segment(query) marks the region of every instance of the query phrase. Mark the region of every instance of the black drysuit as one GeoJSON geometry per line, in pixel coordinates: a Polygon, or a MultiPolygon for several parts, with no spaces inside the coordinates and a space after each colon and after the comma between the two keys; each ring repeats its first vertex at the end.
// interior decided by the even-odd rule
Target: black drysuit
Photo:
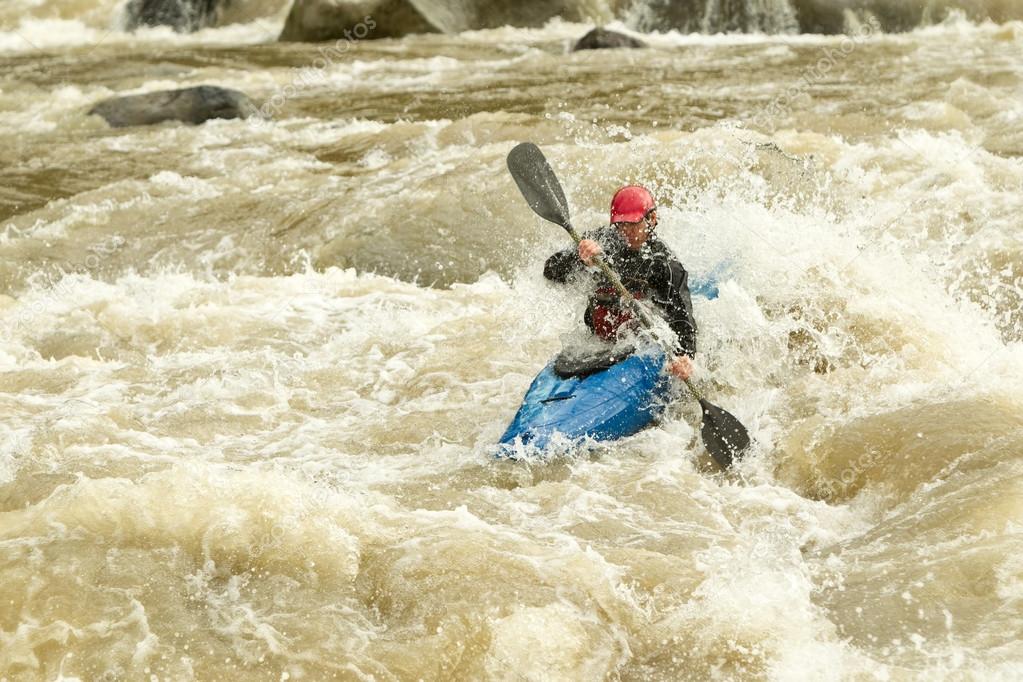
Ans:
{"type": "MultiPolygon", "coordinates": [[[[661,310],[677,338],[676,353],[695,357],[697,327],[693,316],[691,296],[688,286],[688,273],[664,243],[652,234],[639,250],[632,250],[616,228],[609,226],[583,235],[600,244],[604,252],[603,259],[619,274],[625,287],[639,297],[652,301],[661,310]]],[[[563,283],[586,269],[579,258],[577,246],[553,254],[545,263],[544,276],[550,280],[563,283]]],[[[603,293],[613,285],[598,273],[596,286],[585,317],[588,327],[594,328],[592,313],[596,305],[609,305],[603,293]]]]}

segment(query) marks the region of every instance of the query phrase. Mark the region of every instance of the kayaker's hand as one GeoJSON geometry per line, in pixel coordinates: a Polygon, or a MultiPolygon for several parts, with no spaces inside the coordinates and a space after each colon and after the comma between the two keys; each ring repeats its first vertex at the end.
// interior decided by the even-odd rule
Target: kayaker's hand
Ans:
{"type": "Polygon", "coordinates": [[[595,240],[583,239],[579,242],[578,249],[579,257],[582,262],[588,266],[592,266],[594,257],[601,255],[603,251],[600,245],[595,240]]]}
{"type": "Polygon", "coordinates": [[[679,356],[670,362],[668,366],[668,371],[673,375],[681,380],[686,380],[691,376],[695,368],[691,359],[686,356],[679,356]]]}

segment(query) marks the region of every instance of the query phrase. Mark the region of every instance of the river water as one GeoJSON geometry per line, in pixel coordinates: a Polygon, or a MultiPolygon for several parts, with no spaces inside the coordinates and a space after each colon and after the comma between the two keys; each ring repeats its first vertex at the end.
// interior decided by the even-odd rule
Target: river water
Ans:
{"type": "Polygon", "coordinates": [[[956,18],[908,33],[835,36],[653,34],[645,51],[566,52],[587,26],[570,23],[346,43],[325,59],[321,45],[275,43],[285,11],[274,4],[258,19],[183,36],[162,28],[130,34],[108,29],[111,4],[15,1],[0,12],[0,679],[346,680],[1021,679],[1023,659],[1023,23],[979,24],[956,18]],[[719,271],[720,297],[694,302],[700,329],[699,382],[749,427],[758,444],[731,473],[717,472],[702,447],[693,406],[678,404],[660,425],[619,443],[522,462],[495,461],[492,450],[534,374],[578,327],[585,294],[543,281],[542,258],[567,244],[565,233],[531,215],[503,166],[509,148],[526,138],[541,145],[562,178],[579,226],[599,226],[614,188],[629,181],[650,185],[662,205],[660,233],[697,279],[719,271]],[[246,91],[270,119],[113,130],[85,111],[104,97],[203,83],[246,91]]]}

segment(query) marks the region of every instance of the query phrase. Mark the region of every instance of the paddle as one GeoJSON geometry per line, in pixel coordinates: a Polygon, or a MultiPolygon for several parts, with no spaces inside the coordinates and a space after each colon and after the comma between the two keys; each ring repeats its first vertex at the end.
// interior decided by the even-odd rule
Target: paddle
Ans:
{"type": "MultiPolygon", "coordinates": [[[[526,142],[515,146],[507,157],[508,168],[523,196],[534,212],[541,217],[564,228],[577,244],[582,239],[571,224],[568,205],[564,192],[553,170],[539,148],[534,144],[526,142]]],[[[699,401],[703,412],[701,435],[709,453],[722,468],[727,468],[749,448],[750,440],[747,430],[733,415],[706,400],[687,378],[685,384],[694,397],[699,401]]],[[[653,321],[645,309],[635,303],[633,296],[624,286],[617,274],[598,256],[593,261],[615,287],[623,301],[632,306],[641,322],[648,328],[652,327],[653,321]]],[[[673,351],[666,347],[669,357],[673,351]]]]}

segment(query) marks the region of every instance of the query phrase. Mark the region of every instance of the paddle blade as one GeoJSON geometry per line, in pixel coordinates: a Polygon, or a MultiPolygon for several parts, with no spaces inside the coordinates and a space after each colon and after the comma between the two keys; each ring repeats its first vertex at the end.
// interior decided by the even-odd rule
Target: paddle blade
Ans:
{"type": "Polygon", "coordinates": [[[729,468],[734,460],[741,458],[750,445],[750,440],[747,430],[734,416],[704,399],[700,399],[700,403],[703,411],[703,421],[701,429],[701,435],[707,449],[718,464],[723,468],[729,468]]]}
{"type": "Polygon", "coordinates": [[[570,230],[570,216],[567,201],[562,188],[553,170],[539,148],[534,143],[524,142],[514,147],[508,155],[507,164],[510,172],[525,199],[534,212],[546,220],[570,230]]]}

